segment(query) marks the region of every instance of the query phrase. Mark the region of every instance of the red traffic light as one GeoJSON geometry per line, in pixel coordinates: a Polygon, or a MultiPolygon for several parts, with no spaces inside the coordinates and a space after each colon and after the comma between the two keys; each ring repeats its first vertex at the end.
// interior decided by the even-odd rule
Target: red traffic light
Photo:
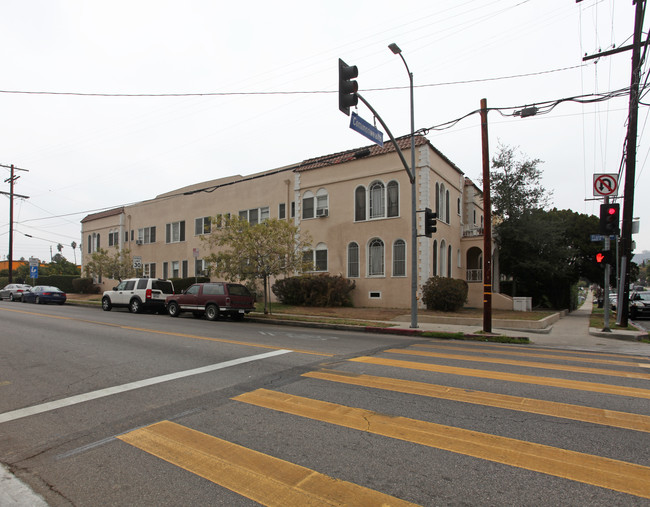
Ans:
{"type": "Polygon", "coordinates": [[[607,213],[609,215],[613,215],[617,213],[618,209],[610,206],[609,208],[608,206],[607,213]]]}

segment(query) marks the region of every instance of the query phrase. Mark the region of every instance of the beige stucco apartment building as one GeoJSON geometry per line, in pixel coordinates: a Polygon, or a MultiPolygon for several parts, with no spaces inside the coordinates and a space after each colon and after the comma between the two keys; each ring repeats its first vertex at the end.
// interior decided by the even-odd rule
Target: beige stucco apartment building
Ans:
{"type": "MultiPolygon", "coordinates": [[[[201,275],[206,267],[202,259],[209,254],[200,236],[211,233],[211,217],[228,215],[242,216],[255,223],[271,218],[291,220],[313,239],[311,254],[317,271],[354,279],[356,286],[353,295],[355,306],[408,308],[410,304],[411,214],[411,183],[392,144],[381,147],[375,145],[307,160],[301,163],[244,177],[234,176],[200,183],[168,192],[150,200],[86,216],[82,221],[83,264],[87,263],[91,254],[99,248],[130,249],[131,255],[142,257],[144,276],[167,278],[201,275]]],[[[416,138],[416,194],[418,211],[430,208],[438,213],[437,232],[432,238],[418,237],[418,289],[432,276],[437,275],[467,280],[470,286],[469,306],[480,307],[483,303],[482,265],[483,233],[482,193],[461,171],[422,135],[416,138]]],[[[410,137],[397,139],[406,159],[410,161],[410,137]]],[[[509,299],[496,297],[493,307],[513,308],[509,299]]],[[[424,234],[423,213],[418,213],[418,234],[424,234]]],[[[103,279],[99,284],[105,289],[115,285],[114,281],[103,279]]]]}

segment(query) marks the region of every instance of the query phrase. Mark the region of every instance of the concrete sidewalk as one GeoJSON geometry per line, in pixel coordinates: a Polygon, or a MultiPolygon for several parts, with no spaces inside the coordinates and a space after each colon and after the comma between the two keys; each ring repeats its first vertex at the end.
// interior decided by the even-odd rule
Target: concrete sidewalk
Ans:
{"type": "MultiPolygon", "coordinates": [[[[647,332],[637,331],[617,330],[607,333],[597,329],[588,327],[592,308],[592,301],[589,296],[584,304],[577,310],[563,316],[548,328],[540,332],[527,329],[499,328],[493,325],[492,332],[509,336],[524,336],[529,338],[534,345],[582,350],[639,355],[650,357],[650,344],[640,342],[638,338],[648,336],[647,332]]],[[[475,333],[482,330],[482,325],[458,325],[418,322],[418,329],[425,331],[440,331],[470,333],[475,333]]],[[[398,327],[406,329],[410,328],[410,322],[391,322],[398,327]]]]}

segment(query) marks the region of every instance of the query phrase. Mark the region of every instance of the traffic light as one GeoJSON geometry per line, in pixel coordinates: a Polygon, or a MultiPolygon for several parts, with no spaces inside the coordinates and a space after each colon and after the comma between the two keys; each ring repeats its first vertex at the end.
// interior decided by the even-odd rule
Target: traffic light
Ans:
{"type": "Polygon", "coordinates": [[[604,250],[598,252],[595,257],[596,257],[596,261],[599,266],[604,267],[605,264],[613,264],[613,260],[612,251],[610,250],[604,250]]]}
{"type": "Polygon", "coordinates": [[[607,236],[619,234],[619,204],[600,204],[600,233],[607,236]]]}
{"type": "Polygon", "coordinates": [[[357,90],[358,92],[358,81],[352,80],[358,76],[358,70],[357,66],[349,66],[339,58],[339,109],[348,116],[350,115],[350,107],[357,105],[358,101],[357,90]]]}
{"type": "Polygon", "coordinates": [[[430,209],[425,207],[425,236],[431,238],[432,234],[436,232],[436,222],[437,214],[430,209]]]}

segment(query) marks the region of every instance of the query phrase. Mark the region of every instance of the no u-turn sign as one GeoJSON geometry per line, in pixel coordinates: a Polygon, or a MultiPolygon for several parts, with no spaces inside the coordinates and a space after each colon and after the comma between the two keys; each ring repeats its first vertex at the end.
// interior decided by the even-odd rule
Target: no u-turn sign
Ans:
{"type": "Polygon", "coordinates": [[[608,196],[616,196],[618,188],[618,174],[594,174],[593,187],[593,194],[595,197],[608,196]]]}

